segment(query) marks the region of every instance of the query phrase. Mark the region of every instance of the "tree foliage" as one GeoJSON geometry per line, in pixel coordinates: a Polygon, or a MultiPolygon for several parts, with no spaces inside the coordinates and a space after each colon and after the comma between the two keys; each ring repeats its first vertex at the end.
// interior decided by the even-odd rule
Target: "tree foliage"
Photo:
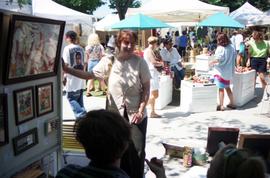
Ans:
{"type": "Polygon", "coordinates": [[[101,0],[53,0],[56,2],[62,5],[70,8],[84,13],[91,14],[99,7],[104,4],[106,3],[101,0]]]}
{"type": "MultiPolygon", "coordinates": [[[[229,0],[200,0],[202,1],[210,4],[222,6],[229,7],[231,12],[242,6],[246,1],[247,0],[233,0],[235,1],[229,0]]],[[[269,10],[270,8],[270,2],[267,0],[248,0],[249,3],[259,9],[263,11],[269,10]]]]}
{"type": "MultiPolygon", "coordinates": [[[[24,7],[22,6],[25,5],[33,3],[32,2],[32,0],[17,0],[17,3],[20,8],[24,7]]],[[[11,3],[11,4],[15,1],[13,0],[8,0],[7,2],[11,3]]]]}
{"type": "Polygon", "coordinates": [[[126,14],[128,8],[131,7],[136,8],[134,7],[139,7],[141,6],[141,2],[138,0],[109,0],[110,3],[109,6],[111,9],[116,9],[120,19],[121,20],[125,18],[125,14],[126,14]]]}

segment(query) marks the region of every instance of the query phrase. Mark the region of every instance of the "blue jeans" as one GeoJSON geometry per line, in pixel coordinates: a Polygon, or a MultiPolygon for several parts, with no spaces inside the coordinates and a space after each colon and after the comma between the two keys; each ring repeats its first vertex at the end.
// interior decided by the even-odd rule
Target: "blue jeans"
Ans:
{"type": "Polygon", "coordinates": [[[69,102],[74,113],[76,119],[79,119],[85,116],[86,115],[86,111],[84,107],[83,100],[83,90],[81,89],[82,90],[78,90],[74,92],[67,92],[67,98],[69,102]]]}
{"type": "Polygon", "coordinates": [[[172,68],[171,66],[171,71],[175,72],[174,73],[174,84],[175,88],[178,88],[176,89],[180,88],[181,84],[181,80],[183,80],[185,76],[185,70],[184,68],[179,71],[174,65],[172,68]]]}

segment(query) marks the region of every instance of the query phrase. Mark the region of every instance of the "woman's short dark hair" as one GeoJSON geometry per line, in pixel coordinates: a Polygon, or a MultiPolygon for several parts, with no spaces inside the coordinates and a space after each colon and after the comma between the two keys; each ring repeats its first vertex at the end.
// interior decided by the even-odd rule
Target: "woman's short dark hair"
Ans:
{"type": "Polygon", "coordinates": [[[132,45],[135,45],[137,41],[138,38],[136,33],[134,31],[128,30],[123,30],[119,31],[119,32],[117,36],[116,43],[117,48],[120,49],[121,43],[123,40],[127,38],[127,36],[129,36],[131,40],[132,45]]]}
{"type": "Polygon", "coordinates": [[[243,149],[238,149],[234,147],[236,146],[231,145],[227,145],[216,153],[214,157],[210,164],[210,166],[207,172],[207,178],[255,178],[253,177],[260,178],[264,178],[265,170],[265,165],[261,157],[253,157],[251,153],[247,150],[243,149]]]}
{"type": "Polygon", "coordinates": [[[70,38],[72,42],[73,41],[76,41],[77,37],[77,33],[73,31],[70,31],[66,32],[65,36],[67,37],[65,38],[70,38]]]}
{"type": "Polygon", "coordinates": [[[223,46],[224,47],[228,45],[229,43],[230,45],[230,41],[227,35],[223,33],[219,33],[221,34],[218,34],[217,39],[217,45],[223,46]]]}
{"type": "Polygon", "coordinates": [[[107,165],[122,157],[124,152],[129,144],[131,138],[130,127],[126,120],[117,113],[112,112],[104,110],[95,110],[87,113],[85,118],[80,119],[76,124],[76,138],[83,146],[85,150],[87,157],[92,161],[97,164],[107,165]]]}

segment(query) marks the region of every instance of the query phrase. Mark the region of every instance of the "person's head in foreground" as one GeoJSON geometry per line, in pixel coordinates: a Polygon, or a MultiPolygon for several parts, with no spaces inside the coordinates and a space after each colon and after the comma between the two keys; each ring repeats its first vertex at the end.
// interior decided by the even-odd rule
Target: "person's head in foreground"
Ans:
{"type": "Polygon", "coordinates": [[[103,110],[94,110],[96,111],[91,111],[86,114],[86,117],[78,121],[76,125],[76,139],[81,143],[85,150],[86,155],[90,159],[92,163],[96,165],[109,166],[120,166],[120,160],[128,146],[130,139],[131,135],[130,130],[130,126],[120,115],[116,113],[103,110]]]}
{"type": "Polygon", "coordinates": [[[248,150],[240,149],[235,148],[233,145],[227,145],[216,153],[212,160],[209,168],[207,174],[207,178],[265,178],[265,171],[266,171],[265,167],[264,162],[260,157],[256,157],[252,156],[248,150]]]}
{"type": "Polygon", "coordinates": [[[116,41],[116,46],[118,51],[117,54],[119,59],[128,59],[133,56],[133,51],[134,51],[137,40],[137,35],[134,31],[128,30],[124,30],[119,32],[116,41]]]}

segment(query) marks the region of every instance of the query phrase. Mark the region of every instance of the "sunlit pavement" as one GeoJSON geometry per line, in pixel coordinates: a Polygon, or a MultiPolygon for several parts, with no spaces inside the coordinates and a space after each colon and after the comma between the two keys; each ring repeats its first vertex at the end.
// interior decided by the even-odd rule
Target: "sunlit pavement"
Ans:
{"type": "MultiPolygon", "coordinates": [[[[242,107],[235,110],[231,110],[197,113],[183,113],[180,111],[180,107],[168,106],[161,110],[157,110],[157,113],[162,115],[162,118],[149,118],[148,121],[147,135],[146,156],[149,159],[153,157],[163,158],[167,176],[168,178],[173,177],[181,177],[187,169],[182,167],[180,160],[170,160],[164,155],[165,151],[161,143],[164,142],[183,146],[202,147],[206,148],[206,143],[208,127],[212,126],[219,127],[236,127],[240,129],[240,133],[270,133],[270,116],[269,112],[270,106],[270,101],[262,101],[263,92],[260,88],[256,88],[256,98],[251,101],[242,107]]],[[[105,107],[105,97],[85,97],[84,100],[85,106],[87,110],[100,109],[105,107]]],[[[73,119],[74,117],[65,96],[63,96],[63,113],[64,119],[73,119]]],[[[149,170],[146,175],[146,178],[156,177],[149,170]]]]}

